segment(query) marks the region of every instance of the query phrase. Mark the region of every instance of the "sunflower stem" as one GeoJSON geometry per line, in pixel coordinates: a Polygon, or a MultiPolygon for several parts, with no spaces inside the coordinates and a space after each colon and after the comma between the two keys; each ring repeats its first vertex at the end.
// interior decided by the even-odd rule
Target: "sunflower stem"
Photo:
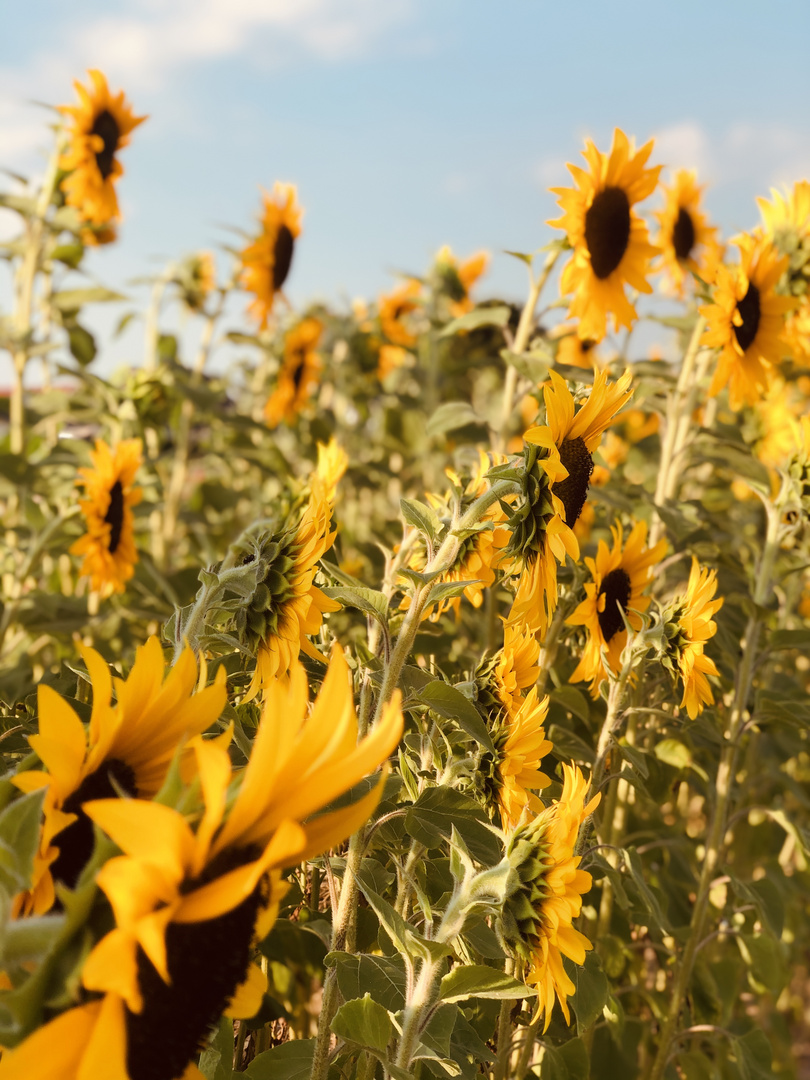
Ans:
{"type": "Polygon", "coordinates": [[[753,598],[756,609],[748,621],[743,641],[742,654],[737,674],[733,703],[724,735],[724,744],[715,781],[715,804],[703,859],[690,926],[690,934],[677,968],[671,992],[669,1009],[660,1034],[657,1052],[645,1080],[660,1080],[669,1061],[671,1048],[677,1036],[677,1027],[682,1007],[689,985],[698,949],[705,936],[710,891],[722,854],[733,787],[737,756],[756,664],[762,618],[760,612],[770,594],[775,562],[780,546],[780,511],[774,503],[766,500],[767,526],[766,537],[755,575],[753,598]]]}
{"type": "Polygon", "coordinates": [[[626,686],[631,670],[631,665],[629,661],[623,664],[622,670],[618,677],[610,682],[606,714],[599,736],[596,758],[591,775],[590,791],[591,795],[598,793],[605,775],[608,756],[611,750],[615,734],[620,726],[623,716],[622,708],[626,686]]]}
{"type": "MultiPolygon", "coordinates": [[[[496,1041],[497,1055],[492,1075],[493,1080],[507,1080],[514,1075],[510,1070],[510,1065],[512,1046],[512,1011],[515,1003],[512,999],[506,998],[501,1003],[498,1020],[496,1041]]],[[[507,957],[504,966],[505,975],[514,976],[515,972],[515,960],[511,957],[507,957]]]]}
{"type": "Polygon", "coordinates": [[[534,1057],[536,1035],[544,1018],[541,1012],[524,1030],[520,1053],[514,1074],[515,1080],[523,1080],[534,1057]]]}
{"type": "Polygon", "coordinates": [[[159,322],[160,312],[166,288],[174,273],[174,268],[170,264],[158,277],[154,282],[149,305],[145,319],[145,338],[144,371],[154,371],[158,365],[159,341],[159,322]]]}
{"type": "MultiPolygon", "coordinates": [[[[705,326],[705,318],[699,314],[680,369],[676,388],[668,399],[665,436],[661,451],[654,501],[655,507],[661,507],[673,493],[680,473],[674,469],[674,460],[682,447],[688,433],[701,379],[695,377],[695,366],[700,347],[700,342],[705,326]]],[[[664,529],[663,519],[657,513],[651,529],[650,545],[658,541],[664,529]]]]}
{"type": "MultiPolygon", "coordinates": [[[[561,247],[549,252],[540,275],[535,279],[530,267],[530,288],[529,295],[522,311],[512,347],[512,351],[518,356],[525,351],[529,341],[535,311],[541,294],[561,252],[561,247]]],[[[509,364],[506,373],[500,418],[493,442],[493,447],[497,453],[504,453],[508,428],[514,405],[515,392],[517,387],[518,371],[513,365],[509,364]]]]}
{"type": "Polygon", "coordinates": [[[30,353],[32,332],[32,309],[37,273],[39,269],[46,215],[54,194],[58,172],[58,164],[62,152],[63,136],[61,126],[57,132],[56,139],[43,180],[32,221],[26,221],[27,242],[24,256],[16,276],[16,299],[13,324],[16,343],[12,353],[14,379],[9,407],[10,449],[12,454],[22,454],[25,446],[24,415],[24,373],[30,353]]]}

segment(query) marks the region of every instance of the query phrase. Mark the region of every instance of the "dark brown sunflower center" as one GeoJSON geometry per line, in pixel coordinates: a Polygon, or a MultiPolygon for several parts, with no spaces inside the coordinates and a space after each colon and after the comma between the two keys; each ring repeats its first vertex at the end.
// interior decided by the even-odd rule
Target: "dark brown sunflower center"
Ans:
{"type": "Polygon", "coordinates": [[[591,351],[596,345],[596,341],[592,339],[582,339],[580,343],[582,352],[587,353],[591,351]]]}
{"type": "Polygon", "coordinates": [[[751,282],[745,295],[742,300],[737,303],[737,310],[743,322],[740,326],[732,324],[736,337],[741,349],[745,352],[753,343],[758,331],[761,315],[760,294],[757,286],[751,282]]]}
{"type": "Polygon", "coordinates": [[[121,536],[124,518],[124,500],[121,482],[117,480],[110,490],[109,506],[104,518],[105,523],[110,524],[110,534],[108,548],[110,554],[114,554],[119,545],[121,536]]]}
{"type": "Polygon", "coordinates": [[[606,643],[610,641],[616,633],[623,629],[624,625],[619,608],[623,611],[627,612],[631,591],[631,583],[628,575],[622,568],[618,568],[605,575],[598,596],[605,596],[604,611],[598,612],[599,625],[606,643]]]}
{"type": "Polygon", "coordinates": [[[273,282],[274,291],[280,289],[288,276],[293,255],[294,245],[294,238],[292,233],[286,225],[282,224],[279,228],[274,247],[273,282]]]}
{"type": "Polygon", "coordinates": [[[592,458],[582,437],[564,440],[559,449],[560,458],[562,463],[568,471],[568,477],[554,484],[553,491],[561,500],[565,508],[565,523],[570,529],[579,518],[586,501],[590,480],[594,467],[592,458]]]}
{"type": "Polygon", "coordinates": [[[94,843],[93,823],[81,808],[83,803],[96,799],[117,797],[120,789],[132,797],[138,794],[133,769],[123,761],[113,758],[106,761],[94,772],[87,776],[80,786],[65,800],[62,809],[65,813],[77,814],[77,820],[55,836],[54,843],[59,849],[59,855],[50,868],[54,881],[63,883],[69,888],[74,888],[93,851],[94,843]]]}
{"type": "Polygon", "coordinates": [[[305,361],[305,354],[303,350],[299,350],[295,355],[295,366],[292,372],[292,379],[296,394],[300,391],[306,368],[305,361]]]}
{"type": "Polygon", "coordinates": [[[685,208],[681,207],[672,232],[672,243],[677,258],[684,261],[688,259],[695,244],[696,236],[694,224],[691,216],[685,208]]]}
{"type": "Polygon", "coordinates": [[[591,259],[592,270],[598,279],[605,279],[618,267],[626,251],[629,243],[631,224],[629,199],[621,187],[608,186],[596,195],[585,216],[585,239],[591,259]]]}
{"type": "MultiPolygon", "coordinates": [[[[187,923],[169,923],[166,933],[167,966],[172,983],[167,985],[139,946],[137,953],[138,981],[145,1005],[140,1014],[126,1012],[127,1072],[131,1080],[177,1080],[203,1047],[211,1028],[218,1020],[237,988],[246,978],[251,958],[251,945],[259,911],[268,901],[268,881],[264,878],[250,895],[230,911],[207,921],[187,923]]],[[[249,847],[223,852],[197,880],[188,883],[181,891],[186,893],[256,859],[261,852],[259,848],[249,847]]]]}
{"type": "Polygon", "coordinates": [[[100,136],[103,142],[103,149],[95,154],[97,166],[103,179],[106,180],[112,172],[114,163],[114,156],[120,140],[120,129],[115,117],[105,108],[97,116],[91,130],[92,135],[100,136]]]}

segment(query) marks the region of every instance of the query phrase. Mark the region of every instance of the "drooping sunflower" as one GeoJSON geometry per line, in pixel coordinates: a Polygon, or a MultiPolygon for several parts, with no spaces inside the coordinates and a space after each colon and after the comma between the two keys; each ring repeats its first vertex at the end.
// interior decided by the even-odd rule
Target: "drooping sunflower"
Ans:
{"type": "Polygon", "coordinates": [[[216,287],[216,278],[214,256],[209,252],[199,252],[185,258],[178,266],[174,279],[180,291],[181,300],[190,311],[198,313],[203,311],[207,299],[216,287]]]}
{"type": "Polygon", "coordinates": [[[536,682],[539,672],[538,663],[540,644],[530,627],[505,624],[504,629],[504,645],[485,666],[489,673],[488,680],[502,708],[510,712],[515,712],[520,706],[523,700],[523,692],[536,682]]]}
{"type": "Polygon", "coordinates": [[[99,70],[88,70],[92,87],[86,88],[76,80],[74,84],[80,103],[76,106],[59,106],[60,111],[72,119],[68,149],[60,158],[59,167],[68,174],[61,183],[67,204],[77,210],[81,219],[95,226],[107,226],[121,217],[114,185],[124,171],[117,154],[128,145],[131,131],[147,118],[135,116],[121,91],[115,96],[111,95],[105,76],[99,70]]]}
{"type": "Polygon", "coordinates": [[[93,700],[89,729],[83,725],[73,708],[51,688],[41,683],[38,689],[39,733],[28,740],[45,768],[18,773],[13,782],[26,793],[47,787],[39,849],[35,859],[33,889],[17,898],[16,908],[24,914],[40,914],[53,907],[55,881],[73,889],[94,848],[93,826],[82,807],[90,800],[114,795],[118,789],[134,799],[149,799],[159,790],[180,741],[200,733],[216,721],[226,701],[224,668],[219,668],[215,684],[194,693],[198,679],[197,662],[188,648],[166,675],[164,655],[156,636],[137,650],[135,662],[127,680],[115,679],[117,702],[112,703],[113,680],[107,664],[95,650],[82,647],[82,655],[92,680],[93,700]]]}
{"type": "Polygon", "coordinates": [[[601,796],[597,795],[585,804],[588,783],[578,768],[563,764],[563,789],[560,799],[544,810],[532,821],[516,828],[508,838],[506,854],[515,869],[519,883],[505,901],[502,926],[504,939],[517,955],[525,982],[538,991],[536,1017],[545,1016],[544,1031],[548,1029],[555,1001],[559,1001],[566,1022],[571,1024],[567,999],[576,990],[563,965],[563,956],[579,966],[585,962],[585,954],[594,946],[572,923],[581,912],[582,898],[591,888],[592,876],[579,868],[581,857],[574,854],[581,825],[598,805],[601,796]]]}
{"type": "Polygon", "coordinates": [[[624,543],[622,524],[612,525],[613,544],[610,549],[604,540],[600,540],[595,559],[588,557],[585,561],[593,580],[585,584],[586,598],[566,621],[570,625],[586,627],[589,634],[578,665],[570,678],[571,682],[591,680],[590,690],[593,697],[597,697],[599,687],[607,676],[602,660],[602,649],[606,648],[608,665],[613,672],[618,672],[621,653],[626,643],[627,633],[619,608],[633,629],[640,629],[642,624],[639,615],[647,610],[651,599],[643,594],[652,576],[652,569],[662,558],[667,547],[665,539],[660,541],[650,549],[646,548],[647,522],[636,522],[624,543]]]}
{"type": "Polygon", "coordinates": [[[672,186],[661,185],[666,199],[663,209],[653,212],[661,227],[656,241],[663,257],[663,265],[677,294],[683,297],[685,281],[690,270],[706,281],[707,267],[711,267],[710,275],[714,273],[718,260],[719,246],[716,238],[717,228],[707,224],[706,216],[701,212],[700,205],[703,187],[697,185],[695,171],[679,170],[676,174],[672,186]]]}
{"type": "Polygon", "coordinates": [[[449,247],[445,245],[437,253],[435,267],[441,289],[449,299],[450,312],[453,318],[457,318],[471,310],[474,304],[470,296],[471,288],[485,272],[488,266],[490,257],[486,251],[479,251],[465,261],[460,263],[449,247]]]}
{"type": "Polygon", "coordinates": [[[307,405],[318,383],[322,366],[321,358],[316,350],[324,329],[322,322],[315,317],[306,317],[286,334],[284,341],[284,357],[279,374],[276,388],[266,403],[264,413],[269,427],[274,428],[282,421],[290,425],[307,405]]]}
{"type": "Polygon", "coordinates": [[[576,561],[579,557],[579,546],[573,529],[584,507],[594,466],[592,455],[608,425],[633,392],[629,387],[632,377],[629,371],[612,384],[608,384],[606,371],[597,373],[588,399],[577,408],[573,397],[559,374],[551,370],[549,383],[543,388],[548,424],[531,428],[523,435],[530,456],[534,456],[533,471],[543,471],[533,498],[524,501],[509,524],[513,531],[508,553],[524,552],[524,566],[508,621],[531,626],[543,636],[557,604],[557,562],[562,564],[568,554],[576,561]]]}
{"type": "Polygon", "coordinates": [[[258,321],[261,330],[265,328],[277,294],[281,291],[290,271],[296,240],[301,232],[301,220],[303,212],[297,200],[296,185],[276,182],[271,194],[263,193],[263,212],[260,219],[261,232],[241,253],[242,268],[241,283],[246,290],[254,294],[255,298],[247,310],[258,321]]]}
{"type": "Polygon", "coordinates": [[[689,580],[685,594],[674,598],[665,613],[665,630],[667,641],[666,663],[680,672],[684,692],[680,707],[685,708],[690,719],[694,719],[703,711],[704,705],[715,703],[706,675],[718,676],[716,665],[704,652],[705,644],[717,631],[713,617],[723,604],[723,598],[713,599],[717,586],[717,571],[701,567],[693,556],[689,580]]]}
{"type": "Polygon", "coordinates": [[[485,781],[487,804],[497,807],[501,827],[508,830],[517,827],[528,811],[535,814],[542,810],[542,804],[534,792],[548,787],[552,781],[540,768],[542,760],[552,748],[552,743],[546,738],[545,727],[549,701],[548,697],[538,698],[537,690],[533,687],[519,705],[501,713],[490,726],[495,752],[490,768],[486,768],[486,754],[480,769],[488,773],[485,781]]]}
{"type": "Polygon", "coordinates": [[[721,349],[709,392],[714,397],[728,384],[730,407],[737,412],[744,404],[755,404],[766,392],[775,366],[790,352],[784,336],[786,314],[796,305],[793,298],[776,294],[775,288],[788,264],[787,256],[781,257],[770,242],[745,235],[733,241],[740,249],[740,263],[735,267],[719,266],[712,304],[699,308],[708,323],[702,339],[704,345],[721,349]]]}
{"type": "Polygon", "coordinates": [[[788,257],[788,267],[780,286],[786,293],[796,298],[797,306],[787,315],[784,335],[796,358],[805,363],[810,361],[810,181],[804,180],[796,183],[792,191],[785,196],[772,189],[772,202],[762,198],[757,199],[763,219],[765,236],[772,242],[779,253],[788,257]]]}
{"type": "Polygon", "coordinates": [[[599,369],[599,362],[596,351],[597,341],[588,338],[582,339],[576,331],[575,327],[570,332],[561,337],[556,354],[556,363],[586,369],[599,369]]]}
{"type": "Polygon", "coordinates": [[[138,558],[134,540],[134,521],[132,508],[141,502],[142,489],[134,485],[134,480],[141,463],[141,443],[139,439],[123,440],[112,448],[99,438],[90,454],[92,467],[79,469],[78,484],[84,485],[86,498],[78,500],[88,531],[69,548],[71,554],[84,556],[80,573],[90,578],[91,588],[105,598],[115,592],[123,592],[127,581],[132,578],[138,558]]]}
{"type": "Polygon", "coordinates": [[[336,648],[312,711],[307,715],[306,676],[296,664],[288,682],[270,685],[249,763],[238,780],[236,798],[228,753],[214,741],[193,740],[204,809],[192,817],[162,804],[105,798],[88,805],[88,813],[125,853],[106,862],[97,881],[111,903],[116,925],[95,947],[83,965],[82,982],[88,990],[105,994],[88,1016],[71,1009],[72,1018],[83,1023],[86,1050],[67,1039],[78,1060],[75,1074],[68,1071],[61,1043],[58,1063],[40,1031],[2,1060],[1,1080],[22,1077],[16,1063],[31,1059],[30,1044],[35,1041],[44,1052],[36,1074],[47,1080],[97,1075],[122,1080],[178,1080],[199,1075],[193,1062],[221,1014],[252,1016],[260,1004],[264,981],[251,965],[252,944],[267,935],[285,890],[279,871],[340,843],[367,819],[379,800],[387,768],[367,795],[344,809],[313,816],[384,762],[401,738],[402,718],[398,696],[387,705],[375,729],[359,743],[349,672],[342,650],[336,648]],[[87,1057],[103,1038],[108,1058],[96,1074],[88,1070],[87,1057]]]}
{"type": "Polygon", "coordinates": [[[565,230],[574,253],[562,272],[560,285],[562,295],[574,293],[568,314],[579,318],[578,333],[581,338],[601,341],[607,331],[607,314],[612,314],[615,329],[632,326],[637,314],[624,292],[625,282],[641,293],[653,292],[646,278],[651,260],[659,251],[650,243],[647,225],[631,207],[649,196],[655,188],[661,167],[644,168],[653,148],[653,139],[635,153],[634,144],[620,129],[616,129],[610,154],[601,153],[590,139],[583,153],[589,167],[589,172],[569,163],[568,167],[576,183],[577,188],[552,188],[564,213],[562,217],[547,223],[565,230]]]}
{"type": "Polygon", "coordinates": [[[310,495],[300,517],[258,537],[245,552],[245,560],[257,560],[257,587],[236,612],[236,629],[244,644],[256,654],[256,668],[245,700],[250,701],[276,678],[284,678],[301,652],[325,662],[322,655],[309,640],[309,636],[319,633],[324,613],[338,610],[340,605],[325,595],[314,583],[318,561],[333,544],[336,533],[331,527],[335,487],[345,465],[345,455],[336,468],[332,468],[327,455],[320,470],[316,469],[310,481],[310,495]]]}

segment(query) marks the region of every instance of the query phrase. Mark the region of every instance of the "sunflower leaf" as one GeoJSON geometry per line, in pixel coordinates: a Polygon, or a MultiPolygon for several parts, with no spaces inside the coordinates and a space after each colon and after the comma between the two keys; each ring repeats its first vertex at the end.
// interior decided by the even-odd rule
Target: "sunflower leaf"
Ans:
{"type": "Polygon", "coordinates": [[[435,542],[441,529],[441,523],[436,513],[430,506],[417,500],[402,498],[400,502],[401,513],[406,522],[430,538],[431,541],[435,542]]]}
{"type": "Polygon", "coordinates": [[[457,401],[444,403],[438,407],[428,420],[425,426],[425,435],[429,438],[447,433],[474,423],[481,422],[475,411],[469,403],[457,401]]]}
{"type": "Polygon", "coordinates": [[[119,293],[101,286],[87,288],[66,290],[55,293],[50,301],[60,312],[75,311],[81,308],[84,304],[99,302],[113,302],[125,300],[125,296],[119,293]]]}
{"type": "Polygon", "coordinates": [[[581,966],[566,966],[569,973],[573,970],[573,979],[576,989],[572,1002],[576,1014],[577,1032],[580,1036],[596,1021],[608,1000],[610,989],[608,980],[603,971],[598,954],[591,952],[586,955],[585,963],[581,966]]]}
{"type": "Polygon", "coordinates": [[[388,623],[388,599],[382,592],[364,587],[335,586],[322,589],[323,593],[330,598],[339,601],[344,607],[353,607],[378,620],[386,628],[388,623]]]}
{"type": "Polygon", "coordinates": [[[505,973],[487,965],[472,964],[456,967],[442,978],[439,991],[439,998],[448,1003],[463,1001],[473,998],[486,998],[502,1000],[518,1000],[536,996],[536,991],[529,989],[525,984],[505,973]]]}
{"type": "Polygon", "coordinates": [[[364,996],[345,1002],[336,1013],[331,1025],[332,1031],[339,1037],[384,1055],[393,1034],[393,1023],[387,1010],[370,997],[367,991],[364,996]]]}
{"type": "Polygon", "coordinates": [[[33,872],[34,858],[39,846],[42,806],[46,790],[44,788],[18,798],[5,808],[0,816],[0,885],[11,895],[30,887],[33,872]]]}
{"type": "Polygon", "coordinates": [[[253,1080],[308,1080],[311,1075],[315,1043],[314,1039],[294,1039],[270,1049],[256,1056],[243,1074],[253,1080]]]}
{"type": "MultiPolygon", "coordinates": [[[[443,718],[455,720],[464,731],[491,753],[494,753],[494,746],[490,734],[480,713],[474,704],[458,689],[440,680],[434,680],[418,692],[417,697],[443,718]]],[[[438,602],[431,593],[431,603],[438,602]]]]}
{"type": "Polygon", "coordinates": [[[511,310],[506,304],[488,307],[479,307],[449,322],[438,335],[440,338],[449,337],[460,331],[467,331],[489,326],[505,327],[508,323],[511,316],[511,310]]]}

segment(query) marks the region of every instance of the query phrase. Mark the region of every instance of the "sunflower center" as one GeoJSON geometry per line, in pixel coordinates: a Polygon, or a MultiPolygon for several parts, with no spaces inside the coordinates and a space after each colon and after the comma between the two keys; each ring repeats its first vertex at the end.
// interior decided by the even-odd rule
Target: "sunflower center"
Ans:
{"type": "Polygon", "coordinates": [[[737,310],[743,322],[740,326],[732,324],[736,337],[741,349],[744,353],[753,344],[758,331],[761,315],[760,294],[757,286],[751,282],[745,295],[742,300],[737,303],[737,310]]]}
{"type": "Polygon", "coordinates": [[[81,784],[65,801],[62,808],[63,812],[76,814],[78,819],[55,836],[54,843],[59,849],[59,855],[50,868],[54,881],[63,883],[69,888],[74,888],[93,851],[94,843],[93,823],[82,809],[82,804],[91,800],[117,797],[120,789],[132,797],[137,795],[134,770],[120,759],[111,758],[103,763],[96,771],[87,776],[81,784]]]}
{"type": "Polygon", "coordinates": [[[568,471],[568,477],[554,484],[553,490],[563,503],[565,510],[565,523],[570,529],[579,518],[587,498],[590,479],[594,468],[593,460],[582,437],[564,440],[559,448],[560,460],[568,471]]]}
{"type": "Polygon", "coordinates": [[[602,583],[598,596],[605,596],[604,610],[598,613],[598,621],[605,641],[609,642],[615,634],[624,628],[624,623],[620,611],[627,612],[631,591],[631,584],[629,576],[623,568],[617,568],[607,574],[602,583]]]}
{"type": "Polygon", "coordinates": [[[300,391],[305,372],[305,353],[301,350],[295,355],[295,366],[292,372],[292,379],[296,395],[297,396],[300,391]]]}
{"type": "Polygon", "coordinates": [[[596,195],[585,216],[585,239],[591,259],[592,270],[598,279],[605,279],[618,267],[628,247],[631,226],[630,205],[626,192],[621,187],[609,186],[596,195]]]}
{"type": "Polygon", "coordinates": [[[103,142],[103,149],[95,154],[97,166],[103,180],[107,179],[113,170],[114,156],[120,140],[120,130],[119,125],[114,116],[105,108],[97,116],[91,130],[92,134],[100,137],[103,142]]]}
{"type": "Polygon", "coordinates": [[[694,223],[690,214],[684,207],[680,207],[678,217],[675,223],[672,234],[672,244],[678,259],[684,261],[688,259],[695,244],[696,236],[694,223]]]}
{"type": "Polygon", "coordinates": [[[288,226],[281,224],[274,245],[273,284],[274,291],[280,289],[288,276],[293,255],[294,243],[294,237],[288,226]]]}
{"type": "Polygon", "coordinates": [[[109,498],[109,505],[103,521],[110,525],[110,534],[108,548],[110,554],[114,554],[119,545],[124,521],[124,500],[121,482],[117,480],[110,489],[109,498]]]}
{"type": "MultiPolygon", "coordinates": [[[[264,878],[250,895],[227,913],[206,921],[169,924],[166,931],[167,966],[172,983],[166,984],[139,946],[137,952],[138,983],[145,1003],[141,1014],[126,1012],[127,1072],[131,1080],[177,1080],[196,1056],[239,985],[246,978],[251,958],[251,944],[258,914],[268,899],[268,880],[264,878]]],[[[198,879],[187,883],[180,891],[186,893],[256,859],[262,850],[253,846],[222,852],[198,879]]]]}

